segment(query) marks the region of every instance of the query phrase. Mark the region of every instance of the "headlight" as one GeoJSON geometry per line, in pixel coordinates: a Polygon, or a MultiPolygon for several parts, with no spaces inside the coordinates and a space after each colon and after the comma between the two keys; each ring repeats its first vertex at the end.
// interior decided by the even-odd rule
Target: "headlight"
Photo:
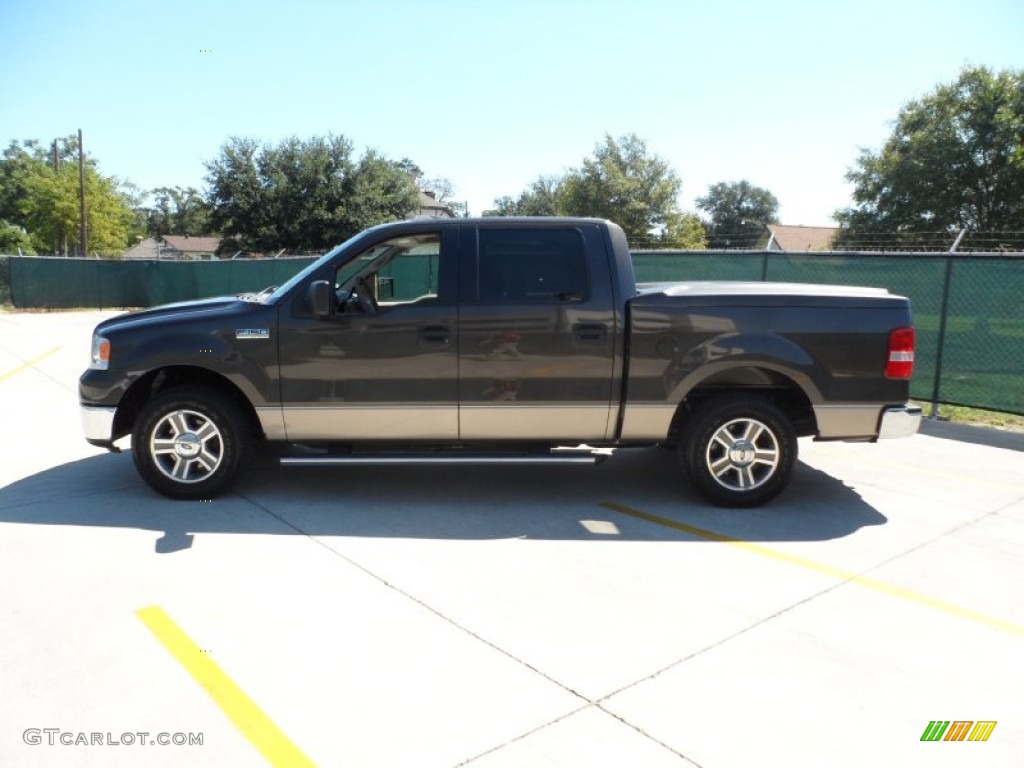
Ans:
{"type": "Polygon", "coordinates": [[[92,351],[90,368],[97,370],[107,370],[109,365],[110,351],[111,348],[109,340],[101,336],[94,335],[92,342],[92,351]]]}

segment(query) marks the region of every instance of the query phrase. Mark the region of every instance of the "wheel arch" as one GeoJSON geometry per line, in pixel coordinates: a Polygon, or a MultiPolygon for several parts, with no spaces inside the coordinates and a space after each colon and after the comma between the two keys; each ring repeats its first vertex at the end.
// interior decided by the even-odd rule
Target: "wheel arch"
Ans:
{"type": "Polygon", "coordinates": [[[696,408],[713,398],[742,394],[758,395],[772,401],[782,410],[793,425],[798,437],[817,434],[817,423],[813,405],[821,400],[820,392],[812,380],[805,374],[790,368],[768,363],[742,363],[733,365],[721,364],[716,369],[703,371],[701,377],[682,382],[677,391],[679,402],[670,425],[668,438],[670,443],[675,441],[686,419],[696,408]],[[681,389],[686,394],[678,394],[681,389]]]}
{"type": "Polygon", "coordinates": [[[165,366],[148,372],[134,381],[123,395],[118,405],[113,427],[114,440],[131,433],[138,417],[146,403],[163,392],[178,386],[190,386],[217,391],[233,400],[246,414],[255,435],[263,437],[261,424],[253,405],[240,388],[223,375],[209,369],[198,366],[165,366]]]}

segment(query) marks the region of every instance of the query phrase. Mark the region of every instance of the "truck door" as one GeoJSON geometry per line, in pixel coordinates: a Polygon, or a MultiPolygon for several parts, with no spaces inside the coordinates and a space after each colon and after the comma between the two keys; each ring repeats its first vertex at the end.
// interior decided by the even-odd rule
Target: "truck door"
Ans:
{"type": "Polygon", "coordinates": [[[301,295],[290,308],[283,308],[280,335],[281,386],[284,424],[289,440],[351,440],[458,439],[456,303],[457,231],[425,228],[369,244],[356,258],[337,268],[332,275],[335,291],[335,306],[329,318],[313,316],[301,295]]]}
{"type": "Polygon", "coordinates": [[[460,435],[463,440],[504,439],[578,441],[608,439],[615,425],[610,425],[615,329],[610,277],[603,239],[598,226],[539,226],[533,225],[485,225],[463,228],[460,273],[459,360],[460,435]]]}

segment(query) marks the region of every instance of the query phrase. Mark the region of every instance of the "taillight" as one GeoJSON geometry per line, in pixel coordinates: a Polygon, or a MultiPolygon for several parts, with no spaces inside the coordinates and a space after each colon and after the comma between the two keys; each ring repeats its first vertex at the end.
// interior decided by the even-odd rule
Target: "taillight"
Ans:
{"type": "Polygon", "coordinates": [[[894,329],[889,335],[888,356],[885,371],[885,377],[893,379],[910,379],[913,373],[914,361],[915,335],[914,329],[910,327],[894,329]]]}

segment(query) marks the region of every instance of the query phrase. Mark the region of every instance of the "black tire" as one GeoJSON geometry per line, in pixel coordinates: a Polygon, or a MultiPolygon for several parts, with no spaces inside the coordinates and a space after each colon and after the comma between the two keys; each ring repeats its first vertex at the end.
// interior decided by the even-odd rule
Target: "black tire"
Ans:
{"type": "Polygon", "coordinates": [[[762,505],[777,496],[789,483],[796,463],[798,447],[795,431],[789,419],[776,405],[766,398],[750,395],[728,395],[704,401],[685,419],[679,442],[679,458],[681,466],[688,475],[695,489],[706,499],[717,505],[727,507],[752,507],[762,505]]]}
{"type": "Polygon", "coordinates": [[[132,436],[132,454],[137,471],[148,485],[163,495],[175,499],[210,499],[224,492],[234,483],[251,451],[252,429],[246,413],[230,398],[212,389],[184,386],[171,389],[159,395],[145,405],[136,421],[132,436]]]}

